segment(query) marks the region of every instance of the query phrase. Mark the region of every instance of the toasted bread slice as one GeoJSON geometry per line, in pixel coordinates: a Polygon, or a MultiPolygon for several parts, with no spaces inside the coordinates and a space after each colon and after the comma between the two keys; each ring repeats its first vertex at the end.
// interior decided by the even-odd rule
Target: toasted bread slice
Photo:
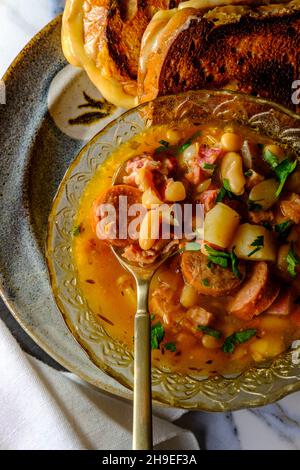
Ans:
{"type": "Polygon", "coordinates": [[[271,99],[292,109],[297,108],[292,102],[292,82],[300,78],[300,2],[298,0],[287,4],[251,7],[247,6],[232,6],[212,9],[207,12],[189,8],[178,11],[157,30],[155,26],[159,19],[159,14],[155,15],[148,27],[143,37],[138,81],[139,101],[143,102],[151,100],[161,95],[173,94],[189,90],[218,88],[235,90],[271,99]]]}
{"type": "Polygon", "coordinates": [[[84,67],[91,79],[107,99],[117,105],[128,108],[132,107],[136,104],[138,63],[142,36],[153,15],[160,9],[166,9],[176,7],[180,0],[67,0],[63,19],[62,40],[63,50],[68,61],[74,65],[84,67]]]}

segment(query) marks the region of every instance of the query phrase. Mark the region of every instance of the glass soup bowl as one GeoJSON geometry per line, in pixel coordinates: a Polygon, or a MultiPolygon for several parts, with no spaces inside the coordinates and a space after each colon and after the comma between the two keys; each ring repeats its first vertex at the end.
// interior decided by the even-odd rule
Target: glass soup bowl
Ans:
{"type": "MultiPolygon", "coordinates": [[[[111,123],[85,146],[67,171],[55,198],[49,220],[47,247],[47,260],[53,292],[57,304],[70,331],[94,364],[128,388],[133,389],[133,355],[131,350],[113,338],[96,318],[79,288],[72,250],[72,231],[81,196],[98,168],[119,146],[151,126],[162,125],[178,126],[186,123],[201,124],[213,121],[222,125],[238,125],[268,137],[290,150],[299,158],[300,154],[300,116],[276,104],[250,96],[227,91],[210,91],[203,90],[178,95],[163,97],[127,112],[111,123]]],[[[153,397],[158,403],[189,409],[195,409],[211,411],[225,411],[264,405],[275,401],[292,392],[300,389],[300,341],[292,344],[291,348],[274,359],[233,376],[214,375],[209,377],[203,377],[199,372],[191,371],[187,374],[174,372],[165,367],[152,366],[152,377],[153,397]]]]}

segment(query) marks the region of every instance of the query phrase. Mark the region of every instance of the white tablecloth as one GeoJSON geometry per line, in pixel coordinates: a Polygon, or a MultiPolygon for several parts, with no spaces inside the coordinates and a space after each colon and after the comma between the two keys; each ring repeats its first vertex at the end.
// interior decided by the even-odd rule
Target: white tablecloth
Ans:
{"type": "MultiPolygon", "coordinates": [[[[103,393],[69,373],[61,373],[34,359],[23,352],[2,321],[0,323],[0,450],[16,450],[31,449],[29,450],[86,449],[125,450],[131,448],[132,408],[130,403],[103,393]]],[[[171,423],[182,415],[182,410],[158,408],[154,410],[154,441],[156,449],[196,450],[200,447],[192,433],[176,426],[171,423]]]]}

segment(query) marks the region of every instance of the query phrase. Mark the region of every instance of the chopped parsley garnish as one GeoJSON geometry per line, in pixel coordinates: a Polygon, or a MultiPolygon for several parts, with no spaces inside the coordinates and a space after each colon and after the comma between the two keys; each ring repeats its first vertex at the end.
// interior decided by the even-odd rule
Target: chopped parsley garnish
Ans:
{"type": "Polygon", "coordinates": [[[279,162],[277,156],[271,152],[268,148],[265,147],[263,151],[263,159],[269,164],[272,169],[274,169],[278,166],[279,162]]]}
{"type": "Polygon", "coordinates": [[[214,249],[207,245],[205,245],[205,248],[208,254],[208,261],[212,263],[220,266],[224,268],[228,268],[230,258],[230,254],[226,252],[222,252],[214,249]]]}
{"type": "Polygon", "coordinates": [[[256,329],[249,329],[242,331],[233,333],[233,334],[226,338],[222,347],[222,351],[226,353],[233,353],[235,349],[236,346],[245,342],[252,338],[252,337],[256,335],[256,329]]]}
{"type": "Polygon", "coordinates": [[[229,199],[233,199],[234,197],[233,193],[232,193],[230,185],[228,180],[226,179],[223,180],[223,185],[218,194],[216,200],[216,202],[222,202],[225,197],[228,197],[229,199]]]}
{"type": "Polygon", "coordinates": [[[292,162],[288,159],[284,159],[279,165],[278,164],[274,170],[278,179],[280,184],[279,185],[276,192],[276,197],[278,197],[282,191],[283,188],[288,176],[295,170],[297,165],[297,161],[292,162]]]}
{"type": "Polygon", "coordinates": [[[286,258],[287,264],[287,269],[290,275],[294,278],[297,276],[296,267],[300,264],[300,260],[293,248],[293,246],[291,246],[288,253],[286,258]]]}
{"type": "MultiPolygon", "coordinates": [[[[223,268],[228,268],[230,265],[235,277],[241,280],[242,275],[238,269],[238,265],[239,261],[234,251],[235,247],[233,247],[232,251],[229,253],[216,250],[207,245],[204,245],[208,255],[208,261],[207,266],[211,269],[214,264],[221,266],[223,268]]],[[[189,242],[182,248],[175,253],[182,253],[186,251],[201,251],[201,245],[196,242],[189,242]]],[[[204,286],[209,286],[209,280],[205,278],[202,282],[204,286]]]]}
{"type": "Polygon", "coordinates": [[[253,172],[250,168],[249,171],[248,169],[245,173],[244,171],[244,176],[248,177],[252,176],[253,172]]]}
{"type": "Polygon", "coordinates": [[[171,352],[175,352],[177,351],[176,346],[176,344],[171,342],[167,343],[165,343],[164,346],[165,349],[171,351],[171,352]]]}
{"type": "Polygon", "coordinates": [[[289,234],[291,227],[293,224],[293,222],[291,221],[287,221],[282,223],[274,225],[275,231],[281,239],[286,239],[289,234]]]}
{"type": "Polygon", "coordinates": [[[279,181],[279,185],[275,194],[278,198],[281,193],[288,176],[295,170],[297,165],[297,161],[292,162],[287,158],[279,163],[277,156],[272,153],[268,148],[265,148],[263,152],[263,157],[265,161],[269,164],[274,171],[279,181]]]}
{"type": "Polygon", "coordinates": [[[196,131],[190,138],[190,139],[183,144],[178,148],[178,152],[181,153],[185,150],[192,144],[193,140],[200,136],[201,136],[202,132],[200,131],[196,131]]]}
{"type": "Polygon", "coordinates": [[[231,263],[233,274],[234,274],[236,278],[241,279],[242,277],[242,275],[238,268],[239,261],[235,253],[235,247],[233,247],[231,253],[230,252],[231,259],[231,263]]]}
{"type": "Polygon", "coordinates": [[[257,212],[261,211],[263,207],[262,206],[258,201],[253,201],[255,200],[248,199],[248,210],[250,211],[257,212]]]}
{"type": "Polygon", "coordinates": [[[159,322],[157,323],[151,327],[151,349],[159,349],[160,345],[160,344],[163,340],[165,335],[165,333],[163,325],[159,322]]]}
{"type": "Polygon", "coordinates": [[[204,163],[203,165],[203,169],[210,170],[215,170],[217,166],[216,164],[204,163]]]}
{"type": "Polygon", "coordinates": [[[205,244],[205,248],[208,254],[208,267],[211,268],[213,263],[214,264],[218,265],[224,268],[228,268],[231,264],[231,268],[235,276],[240,279],[242,275],[238,269],[238,259],[236,255],[235,256],[234,247],[231,253],[224,252],[216,250],[205,244]]]}
{"type": "Polygon", "coordinates": [[[180,152],[178,153],[183,153],[192,143],[193,142],[189,141],[180,146],[178,150],[180,152]]]}
{"type": "Polygon", "coordinates": [[[158,142],[162,145],[161,146],[155,149],[155,153],[159,153],[164,152],[168,150],[170,145],[169,142],[165,141],[166,140],[162,140],[158,142]]]}
{"type": "Polygon", "coordinates": [[[197,330],[201,331],[208,335],[218,339],[220,339],[222,336],[221,332],[218,331],[214,329],[207,326],[203,326],[199,325],[198,327],[197,325],[197,330]]]}
{"type": "Polygon", "coordinates": [[[251,256],[260,250],[264,247],[264,236],[262,235],[260,236],[259,236],[249,245],[252,247],[256,247],[246,256],[250,257],[251,256]]]}
{"type": "Polygon", "coordinates": [[[72,235],[75,237],[79,235],[81,232],[81,225],[80,225],[73,227],[72,231],[72,235]]]}
{"type": "Polygon", "coordinates": [[[151,314],[150,318],[152,322],[155,318],[155,314],[151,314]]]}

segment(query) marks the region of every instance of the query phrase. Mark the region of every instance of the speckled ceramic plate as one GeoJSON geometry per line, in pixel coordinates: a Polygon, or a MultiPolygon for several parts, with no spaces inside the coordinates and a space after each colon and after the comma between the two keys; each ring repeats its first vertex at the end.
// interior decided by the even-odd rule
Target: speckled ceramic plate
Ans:
{"type": "Polygon", "coordinates": [[[66,327],[53,299],[44,258],[44,248],[49,210],[59,184],[70,163],[87,141],[111,120],[123,111],[119,109],[113,109],[103,101],[83,72],[66,64],[60,45],[61,17],[58,17],[33,39],[19,55],[3,78],[6,86],[6,105],[0,105],[0,211],[1,215],[0,234],[0,282],[3,299],[17,320],[34,341],[63,366],[98,387],[130,399],[131,392],[97,368],[87,357],[66,327]]]}
{"type": "MultiPolygon", "coordinates": [[[[119,382],[104,373],[92,363],[68,330],[56,305],[50,285],[45,258],[45,244],[48,218],[53,198],[62,179],[71,162],[88,141],[113,119],[124,112],[106,103],[88,80],[83,72],[66,64],[60,46],[61,18],[57,18],[35,37],[14,62],[4,78],[6,86],[6,105],[0,105],[0,211],[1,215],[0,234],[0,285],[2,296],[15,317],[24,329],[44,350],[65,367],[91,383],[107,391],[129,398],[131,394],[120,382],[130,387],[132,382],[122,377],[123,371],[117,375],[119,382]]],[[[155,391],[159,386],[163,392],[154,396],[163,403],[194,409],[221,411],[261,405],[274,401],[300,388],[300,364],[292,360],[293,353],[289,351],[268,367],[247,371],[235,382],[229,378],[215,377],[205,381],[193,376],[181,376],[163,373],[154,381],[155,391]]],[[[274,113],[265,110],[264,102],[259,101],[260,113],[252,112],[257,106],[255,99],[247,99],[247,119],[251,119],[252,125],[265,124],[288,145],[294,145],[300,156],[300,116],[282,113],[281,108],[274,105],[274,113]]],[[[244,107],[239,108],[239,98],[232,95],[226,102],[225,109],[222,102],[215,103],[214,112],[225,114],[233,110],[240,120],[243,116],[244,107]]],[[[93,161],[93,154],[87,151],[95,148],[98,136],[80,155],[87,155],[86,163],[93,161]]],[[[200,92],[194,100],[200,99],[202,107],[206,92],[200,92]]],[[[96,361],[107,372],[112,373],[107,364],[96,361]]],[[[129,126],[130,115],[126,114],[122,119],[129,126]]],[[[212,104],[211,93],[207,93],[208,103],[212,104]]],[[[174,109],[174,103],[170,99],[170,110],[174,109]]],[[[222,93],[215,93],[217,102],[222,93]]],[[[67,174],[78,164],[78,159],[67,174]]],[[[127,361],[125,365],[129,367],[132,361],[127,361]]],[[[115,124],[108,129],[115,129],[115,124]]]]}

